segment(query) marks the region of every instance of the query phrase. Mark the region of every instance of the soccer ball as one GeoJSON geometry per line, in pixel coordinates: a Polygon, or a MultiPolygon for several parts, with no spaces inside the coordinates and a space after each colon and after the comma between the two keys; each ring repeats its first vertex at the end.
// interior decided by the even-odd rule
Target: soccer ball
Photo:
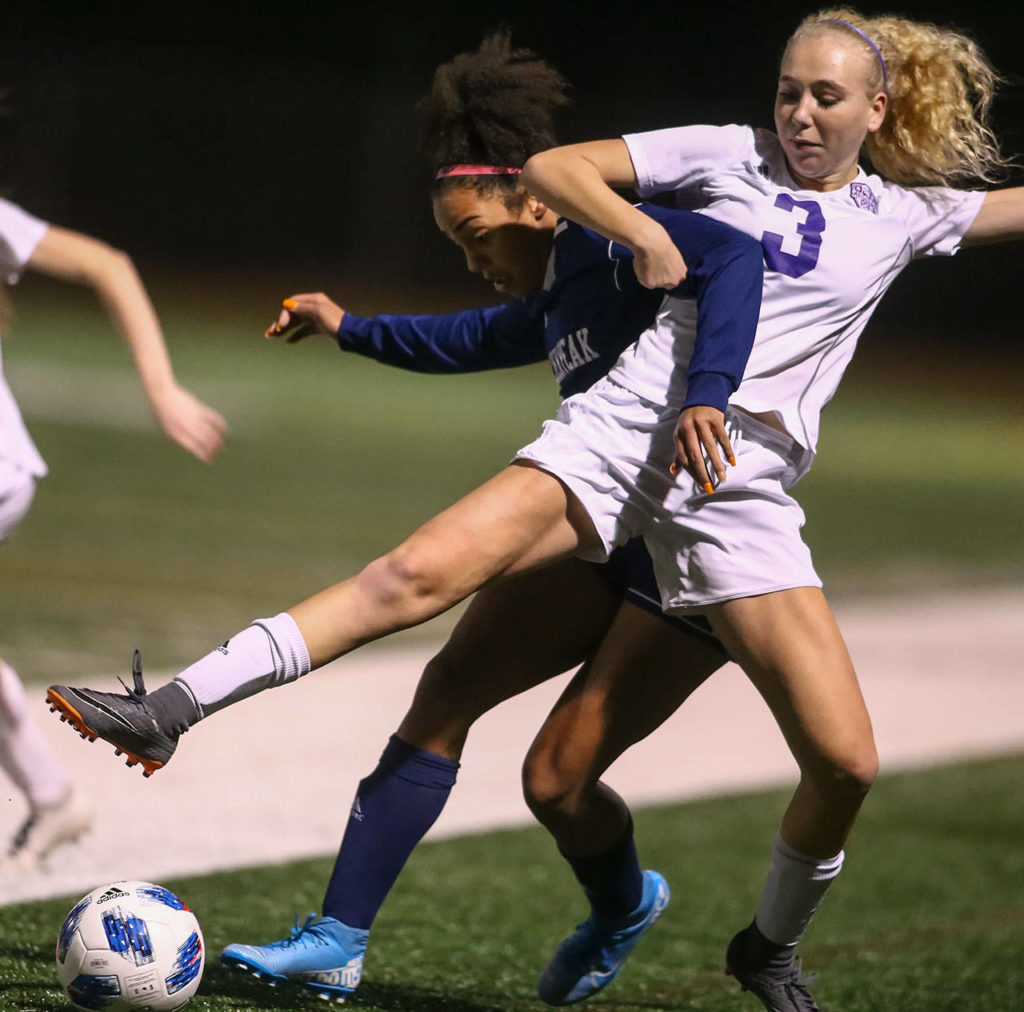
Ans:
{"type": "Polygon", "coordinates": [[[118,881],[95,889],[73,906],[60,929],[56,952],[57,978],[75,1007],[86,1010],[170,1012],[183,1006],[196,992],[202,976],[205,954],[203,937],[196,917],[170,890],[146,881],[118,881]]]}

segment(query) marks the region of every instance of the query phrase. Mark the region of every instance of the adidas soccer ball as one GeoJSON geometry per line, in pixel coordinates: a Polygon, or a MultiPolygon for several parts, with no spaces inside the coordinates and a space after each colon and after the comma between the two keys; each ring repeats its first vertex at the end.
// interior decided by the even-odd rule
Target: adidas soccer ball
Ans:
{"type": "Polygon", "coordinates": [[[140,881],[119,881],[95,889],[74,905],[61,927],[56,950],[57,978],[75,1007],[86,1010],[170,1012],[183,1006],[196,992],[202,976],[205,954],[203,937],[196,917],[172,892],[160,886],[140,881]]]}

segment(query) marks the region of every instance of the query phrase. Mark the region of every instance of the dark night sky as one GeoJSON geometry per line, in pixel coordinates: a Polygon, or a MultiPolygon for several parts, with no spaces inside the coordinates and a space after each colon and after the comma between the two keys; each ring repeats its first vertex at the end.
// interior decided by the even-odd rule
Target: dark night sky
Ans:
{"type": "MultiPolygon", "coordinates": [[[[414,150],[413,101],[428,87],[433,67],[502,23],[512,27],[515,41],[540,51],[575,84],[575,102],[562,119],[562,140],[569,141],[692,122],[769,124],[777,57],[796,20],[819,5],[792,3],[579,2],[524,0],[472,3],[438,0],[413,4],[325,2],[188,4],[80,2],[15,4],[2,17],[0,72],[10,113],[0,124],[0,178],[10,195],[44,217],[106,237],[146,261],[189,267],[202,265],[275,266],[289,261],[328,264],[367,275],[445,281],[459,263],[434,234],[421,167],[414,150]]],[[[861,4],[868,13],[893,10],[966,29],[1010,80],[994,109],[996,126],[1007,150],[1024,155],[1024,1],[973,3],[915,0],[894,5],[861,4]]],[[[998,304],[1020,321],[1022,285],[1010,285],[1007,262],[1021,263],[1020,245],[973,252],[954,267],[930,265],[918,285],[903,284],[896,312],[950,319],[925,292],[962,286],[980,304],[998,304]]]]}

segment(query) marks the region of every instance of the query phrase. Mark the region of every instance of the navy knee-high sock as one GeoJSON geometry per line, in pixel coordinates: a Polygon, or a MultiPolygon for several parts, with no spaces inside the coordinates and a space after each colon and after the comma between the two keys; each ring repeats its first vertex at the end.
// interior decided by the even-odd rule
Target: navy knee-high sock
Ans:
{"type": "Polygon", "coordinates": [[[455,783],[459,762],[416,748],[392,736],[375,770],[360,782],[343,839],[324,898],[323,913],[353,928],[370,928],[377,912],[412,851],[439,816],[455,783]]]}
{"type": "Polygon", "coordinates": [[[620,839],[607,850],[591,857],[575,858],[563,854],[584,890],[595,915],[605,918],[614,919],[626,916],[640,905],[643,893],[643,877],[635,848],[632,817],[620,839]]]}

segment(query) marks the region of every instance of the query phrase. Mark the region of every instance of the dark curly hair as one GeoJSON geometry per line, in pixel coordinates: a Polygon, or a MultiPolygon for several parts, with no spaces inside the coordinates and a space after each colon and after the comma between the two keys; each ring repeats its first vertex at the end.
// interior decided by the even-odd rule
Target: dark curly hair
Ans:
{"type": "MultiPolygon", "coordinates": [[[[483,164],[519,168],[534,153],[556,145],[553,123],[555,110],[567,103],[568,84],[560,74],[530,50],[512,47],[509,29],[502,29],[486,37],[476,51],[459,54],[436,69],[431,89],[417,104],[421,130],[420,146],[433,178],[441,169],[458,164],[483,164]]],[[[431,193],[435,195],[457,186],[474,188],[481,192],[500,191],[511,209],[521,202],[523,192],[516,175],[506,176],[463,176],[434,180],[431,193]]]]}

